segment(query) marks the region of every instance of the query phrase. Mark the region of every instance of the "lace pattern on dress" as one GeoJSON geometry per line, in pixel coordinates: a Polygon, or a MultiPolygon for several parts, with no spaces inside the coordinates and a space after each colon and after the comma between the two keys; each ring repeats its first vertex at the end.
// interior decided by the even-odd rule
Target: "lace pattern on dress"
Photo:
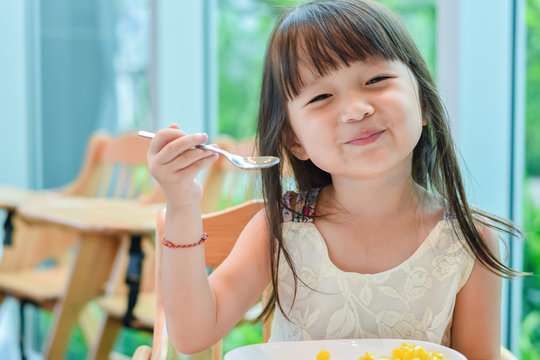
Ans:
{"type": "Polygon", "coordinates": [[[392,338],[426,340],[449,346],[451,342],[452,318],[457,294],[468,279],[474,265],[475,258],[464,246],[461,240],[462,234],[454,228],[455,219],[449,211],[445,211],[445,216],[432,230],[412,256],[393,268],[376,274],[366,274],[342,271],[332,263],[324,240],[312,220],[318,189],[300,194],[288,193],[283,196],[284,209],[283,240],[289,251],[297,273],[302,281],[295,290],[291,280],[293,276],[287,262],[281,262],[278,270],[280,298],[288,318],[277,308],[274,314],[270,341],[281,341],[350,338],[392,338]]]}

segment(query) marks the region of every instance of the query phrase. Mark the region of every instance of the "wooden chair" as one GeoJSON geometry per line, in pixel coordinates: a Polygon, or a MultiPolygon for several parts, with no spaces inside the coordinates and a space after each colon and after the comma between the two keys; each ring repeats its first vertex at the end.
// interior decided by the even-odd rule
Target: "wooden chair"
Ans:
{"type": "MultiPolygon", "coordinates": [[[[205,257],[206,265],[212,268],[217,267],[228,255],[240,233],[247,223],[263,206],[262,201],[252,200],[228,209],[204,215],[203,220],[203,229],[212,235],[205,244],[205,257]]],[[[152,347],[150,352],[147,346],[140,346],[134,354],[134,359],[174,359],[179,358],[168,342],[164,310],[161,295],[161,262],[162,246],[156,246],[156,268],[155,275],[156,289],[154,302],[155,312],[154,334],[152,347]]],[[[158,212],[156,226],[156,238],[160,238],[164,232],[165,210],[158,212]]],[[[222,352],[221,341],[210,349],[212,360],[222,359],[222,352]]],[[[194,355],[191,359],[196,359],[198,355],[194,355]]],[[[199,354],[199,359],[204,355],[199,354]]]]}
{"type": "MultiPolygon", "coordinates": [[[[31,303],[50,311],[62,297],[63,287],[69,274],[67,265],[72,246],[76,239],[76,233],[53,226],[30,226],[19,219],[16,209],[10,214],[14,225],[13,240],[12,246],[5,246],[0,265],[0,302],[8,295],[17,298],[22,306],[26,303],[31,303]]],[[[161,190],[151,179],[146,166],[146,157],[149,141],[134,134],[130,134],[114,137],[101,133],[92,136],[88,144],[84,162],[79,174],[73,182],[57,190],[61,196],[106,197],[138,199],[142,202],[164,202],[164,196],[161,190]]],[[[90,338],[96,332],[97,324],[93,316],[85,317],[91,321],[83,321],[81,325],[84,334],[90,338]]],[[[153,239],[144,239],[141,241],[153,244],[153,239]]],[[[129,239],[125,239],[123,248],[129,245],[129,239]]],[[[121,262],[126,266],[127,253],[121,262]]]]}
{"type": "MultiPolygon", "coordinates": [[[[204,174],[203,185],[204,191],[201,205],[203,213],[209,213],[241,203],[261,196],[259,171],[241,171],[221,156],[204,174]]],[[[119,293],[113,296],[105,296],[97,300],[98,304],[105,313],[105,318],[99,331],[97,339],[91,349],[90,359],[105,359],[113,347],[118,334],[125,325],[134,329],[152,333],[154,329],[155,311],[155,294],[150,291],[140,293],[133,311],[133,318],[129,324],[124,320],[127,301],[126,294],[119,293]]],[[[248,140],[239,142],[229,137],[221,136],[215,142],[219,147],[234,153],[245,155],[253,154],[254,148],[254,141],[248,140]]],[[[146,284],[145,289],[153,288],[154,275],[153,262],[146,262],[142,277],[146,284]]],[[[147,247],[144,251],[148,260],[154,250],[147,247]]]]}

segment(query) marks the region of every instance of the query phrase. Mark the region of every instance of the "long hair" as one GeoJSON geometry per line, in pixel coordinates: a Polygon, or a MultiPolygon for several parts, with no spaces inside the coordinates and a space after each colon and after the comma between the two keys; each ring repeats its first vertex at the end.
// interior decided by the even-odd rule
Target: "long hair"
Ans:
{"type": "MultiPolygon", "coordinates": [[[[315,0],[289,9],[278,19],[268,45],[264,66],[258,120],[257,139],[258,149],[261,154],[276,155],[287,159],[292,169],[299,192],[331,184],[331,175],[317,167],[310,160],[300,161],[283,145],[282,134],[286,131],[291,131],[287,113],[287,102],[298,95],[303,85],[299,70],[300,64],[323,76],[343,66],[375,57],[399,61],[406,65],[418,80],[419,96],[423,116],[427,121],[412,155],[412,178],[418,184],[446,200],[449,210],[456,218],[457,226],[456,230],[462,233],[467,246],[478,260],[492,272],[504,277],[511,277],[522,274],[504,265],[482,240],[474,221],[517,237],[521,233],[511,222],[469,207],[466,196],[453,142],[450,135],[447,116],[436,87],[426,64],[406,28],[397,16],[385,7],[373,1],[365,0],[315,0]]],[[[278,282],[278,266],[281,261],[286,261],[293,271],[295,290],[299,279],[282,238],[282,163],[277,167],[264,169],[262,173],[263,192],[271,235],[275,241],[270,241],[271,270],[273,293],[261,317],[269,316],[277,304],[284,314],[279,295],[278,282]]]]}

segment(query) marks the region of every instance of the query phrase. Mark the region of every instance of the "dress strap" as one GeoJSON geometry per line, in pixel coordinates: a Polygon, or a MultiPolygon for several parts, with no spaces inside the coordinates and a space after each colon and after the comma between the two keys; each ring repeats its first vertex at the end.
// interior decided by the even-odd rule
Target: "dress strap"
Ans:
{"type": "Polygon", "coordinates": [[[449,202],[445,199],[444,202],[444,215],[443,219],[446,220],[456,220],[457,218],[454,212],[451,210],[449,202]]]}
{"type": "Polygon", "coordinates": [[[308,191],[297,193],[290,191],[285,193],[282,198],[283,206],[283,222],[312,222],[317,198],[320,188],[316,188],[308,191]]]}

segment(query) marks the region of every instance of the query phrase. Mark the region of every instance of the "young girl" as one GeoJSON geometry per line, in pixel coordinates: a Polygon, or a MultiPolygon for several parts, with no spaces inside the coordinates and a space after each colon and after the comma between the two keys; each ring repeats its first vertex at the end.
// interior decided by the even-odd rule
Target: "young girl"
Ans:
{"type": "MultiPolygon", "coordinates": [[[[455,348],[470,359],[499,359],[501,276],[517,275],[499,260],[497,229],[516,235],[518,231],[508,222],[468,207],[446,118],[436,87],[418,50],[400,20],[383,6],[368,0],[320,0],[299,5],[286,12],[277,23],[269,44],[264,67],[258,127],[258,141],[260,154],[281,156],[291,165],[298,191],[282,194],[282,165],[262,171],[265,207],[246,227],[227,260],[207,278],[202,246],[163,249],[163,294],[170,339],[179,351],[192,354],[210,346],[224,336],[272,283],[273,295],[263,315],[273,314],[271,340],[297,340],[345,338],[401,338],[431,341],[455,348]]],[[[217,155],[193,147],[208,140],[205,134],[186,135],[175,126],[158,132],[149,151],[149,169],[167,194],[165,241],[178,245],[201,244],[202,230],[200,204],[202,189],[195,176],[214,161],[217,155]]]]}

